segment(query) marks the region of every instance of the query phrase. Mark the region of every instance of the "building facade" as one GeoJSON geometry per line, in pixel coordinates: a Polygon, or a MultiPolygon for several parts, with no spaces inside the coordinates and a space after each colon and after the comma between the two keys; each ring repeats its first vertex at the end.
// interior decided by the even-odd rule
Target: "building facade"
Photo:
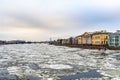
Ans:
{"type": "Polygon", "coordinates": [[[78,45],[83,44],[82,39],[82,35],[80,35],[76,38],[78,38],[78,45]]]}
{"type": "Polygon", "coordinates": [[[88,45],[92,44],[92,34],[94,33],[90,32],[85,32],[82,36],[82,44],[84,44],[88,45]]]}
{"type": "Polygon", "coordinates": [[[73,37],[70,37],[68,40],[69,43],[68,44],[72,45],[73,43],[73,37]]]}
{"type": "Polygon", "coordinates": [[[116,33],[111,33],[109,36],[109,46],[112,47],[120,47],[120,32],[117,31],[116,33]]]}
{"type": "Polygon", "coordinates": [[[0,40],[0,44],[5,44],[7,42],[5,41],[0,40]]]}
{"type": "Polygon", "coordinates": [[[109,37],[109,33],[107,32],[97,32],[93,34],[92,37],[92,45],[108,45],[109,37]]]}
{"type": "Polygon", "coordinates": [[[75,37],[74,40],[74,44],[77,45],[78,45],[78,37],[75,37]]]}
{"type": "Polygon", "coordinates": [[[63,45],[69,44],[69,39],[63,39],[62,42],[63,45]]]}
{"type": "Polygon", "coordinates": [[[62,45],[62,43],[63,39],[58,39],[56,44],[58,45],[62,45]]]}
{"type": "Polygon", "coordinates": [[[75,38],[73,36],[72,40],[72,44],[75,45],[75,38]]]}

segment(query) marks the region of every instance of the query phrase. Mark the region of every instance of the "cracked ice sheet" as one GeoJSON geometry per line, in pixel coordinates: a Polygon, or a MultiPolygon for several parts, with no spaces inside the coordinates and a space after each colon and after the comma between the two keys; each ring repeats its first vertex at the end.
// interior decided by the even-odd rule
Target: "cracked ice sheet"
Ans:
{"type": "Polygon", "coordinates": [[[24,44],[20,45],[16,44],[18,45],[8,45],[0,46],[0,68],[8,68],[6,69],[10,72],[8,73],[12,73],[14,72],[15,75],[17,73],[21,74],[24,67],[24,73],[26,73],[26,74],[30,72],[35,74],[38,75],[44,74],[45,70],[46,70],[48,73],[50,68],[51,69],[56,69],[56,73],[54,74],[57,74],[57,70],[62,70],[66,69],[67,71],[67,72],[63,74],[68,74],[69,71],[74,70],[71,72],[75,73],[81,71],[82,68],[83,70],[88,68],[91,69],[98,69],[100,72],[111,76],[114,77],[119,74],[118,72],[120,69],[120,62],[119,58],[116,57],[119,55],[120,55],[120,51],[116,51],[112,50],[112,51],[110,50],[104,51],[108,55],[104,57],[101,59],[100,55],[96,57],[96,56],[90,54],[99,54],[103,52],[103,51],[95,50],[84,49],[74,48],[70,48],[61,46],[57,46],[45,44],[24,44]],[[32,70],[36,68],[30,68],[29,64],[36,64],[32,67],[37,67],[35,66],[41,67],[36,70],[32,70]],[[112,71],[115,71],[113,70],[118,70],[116,73],[116,75],[112,74],[109,73],[112,71]],[[11,72],[12,69],[13,72],[11,72]],[[47,67],[48,69],[46,69],[47,67]]]}

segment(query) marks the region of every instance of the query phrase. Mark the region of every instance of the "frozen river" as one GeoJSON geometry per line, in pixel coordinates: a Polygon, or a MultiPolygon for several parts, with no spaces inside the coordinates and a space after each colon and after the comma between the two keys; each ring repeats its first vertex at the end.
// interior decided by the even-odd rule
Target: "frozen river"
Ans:
{"type": "Polygon", "coordinates": [[[103,77],[104,79],[119,80],[120,80],[120,51],[108,50],[104,51],[94,50],[83,49],[75,48],[70,48],[61,46],[57,46],[45,44],[18,44],[16,45],[1,45],[0,47],[0,80],[2,80],[1,78],[11,78],[11,80],[14,80],[18,78],[24,80],[28,80],[26,79],[33,80],[58,80],[63,78],[65,80],[64,78],[71,75],[79,74],[84,75],[82,74],[83,72],[85,76],[86,75],[85,73],[90,71],[91,70],[96,70],[96,74],[98,71],[100,74],[99,76],[103,77]],[[103,53],[107,54],[105,55],[101,54],[103,53]]]}

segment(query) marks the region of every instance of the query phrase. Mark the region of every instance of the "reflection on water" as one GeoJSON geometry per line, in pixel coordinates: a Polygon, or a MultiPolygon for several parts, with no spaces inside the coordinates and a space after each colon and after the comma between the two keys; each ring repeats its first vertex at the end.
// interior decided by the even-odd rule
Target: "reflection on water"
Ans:
{"type": "MultiPolygon", "coordinates": [[[[27,76],[32,75],[34,79],[38,80],[38,78],[40,78],[44,80],[51,79],[57,79],[61,78],[58,76],[65,76],[67,77],[62,77],[62,79],[67,78],[69,79],[72,78],[90,77],[88,76],[93,77],[99,74],[97,71],[97,74],[95,70],[99,71],[102,75],[113,78],[116,78],[120,76],[120,61],[119,57],[120,55],[120,51],[114,51],[106,50],[108,51],[90,50],[86,49],[70,48],[61,46],[57,46],[45,44],[16,44],[14,45],[1,45],[0,48],[0,75],[3,76],[7,76],[5,75],[12,76],[16,76],[17,78],[21,78],[25,79],[26,77],[27,76]],[[90,75],[87,74],[82,72],[87,72],[85,71],[89,71],[90,75]],[[107,55],[102,55],[100,54],[104,52],[107,55]],[[75,76],[70,76],[70,75],[74,75],[75,76]],[[88,70],[93,70],[91,71],[88,70]],[[80,74],[75,74],[78,73],[80,74]]],[[[99,75],[99,77],[103,77],[101,76],[99,75]]]]}

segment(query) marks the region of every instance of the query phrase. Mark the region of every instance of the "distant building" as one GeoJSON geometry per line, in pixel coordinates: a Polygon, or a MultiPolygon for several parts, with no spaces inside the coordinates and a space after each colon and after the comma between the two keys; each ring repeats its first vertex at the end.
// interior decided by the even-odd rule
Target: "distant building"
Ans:
{"type": "Polygon", "coordinates": [[[68,44],[72,45],[73,43],[73,37],[70,37],[68,40],[68,44]]]}
{"type": "Polygon", "coordinates": [[[62,43],[63,39],[58,39],[57,41],[57,45],[62,45],[62,43]]]}
{"type": "Polygon", "coordinates": [[[112,32],[109,36],[109,46],[112,47],[120,47],[120,31],[117,30],[117,32],[113,33],[112,32]]]}
{"type": "Polygon", "coordinates": [[[5,44],[7,42],[5,41],[0,40],[0,44],[5,44]]]}
{"type": "Polygon", "coordinates": [[[116,33],[120,33],[120,30],[116,30],[116,33]]]}
{"type": "Polygon", "coordinates": [[[98,32],[94,32],[92,35],[92,45],[108,45],[109,37],[110,32],[106,32],[105,30],[103,31],[104,30],[98,32]]]}
{"type": "Polygon", "coordinates": [[[73,41],[75,42],[72,44],[78,45],[78,37],[79,36],[75,37],[73,41]]]}
{"type": "Polygon", "coordinates": [[[72,44],[75,45],[76,44],[75,41],[76,43],[76,38],[74,36],[72,39],[72,44]]]}
{"type": "Polygon", "coordinates": [[[7,41],[6,44],[22,44],[26,43],[26,41],[20,40],[10,40],[12,41],[7,41]]]}
{"type": "Polygon", "coordinates": [[[84,44],[88,45],[92,44],[92,34],[94,33],[90,32],[85,32],[82,36],[82,44],[84,44]]]}
{"type": "Polygon", "coordinates": [[[69,44],[69,39],[63,39],[62,42],[63,45],[69,44]]]}
{"type": "Polygon", "coordinates": [[[78,38],[78,44],[83,44],[82,35],[80,35],[76,38],[78,38]]]}

